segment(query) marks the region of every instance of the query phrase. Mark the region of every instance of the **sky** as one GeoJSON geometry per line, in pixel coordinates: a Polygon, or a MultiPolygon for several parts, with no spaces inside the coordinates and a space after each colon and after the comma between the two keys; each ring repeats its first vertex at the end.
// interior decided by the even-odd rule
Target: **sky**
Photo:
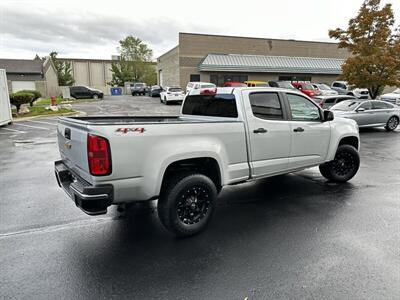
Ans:
{"type": "MultiPolygon", "coordinates": [[[[286,0],[219,1],[215,0],[188,1],[182,0],[165,0],[129,1],[111,0],[105,1],[79,0],[0,0],[0,58],[16,58],[31,59],[37,54],[44,56],[53,51],[58,51],[59,57],[78,58],[109,59],[118,53],[119,40],[130,34],[146,42],[153,51],[155,58],[177,45],[179,32],[186,32],[254,37],[322,41],[331,41],[328,36],[328,29],[346,28],[349,20],[357,14],[363,0],[304,0],[300,1],[286,0]]],[[[400,0],[382,0],[382,3],[392,3],[398,25],[400,21],[400,0]]]]}

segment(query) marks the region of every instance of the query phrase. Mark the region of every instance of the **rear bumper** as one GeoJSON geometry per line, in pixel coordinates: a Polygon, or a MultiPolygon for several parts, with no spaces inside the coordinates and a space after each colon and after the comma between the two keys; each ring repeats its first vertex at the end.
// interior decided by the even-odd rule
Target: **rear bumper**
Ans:
{"type": "Polygon", "coordinates": [[[113,186],[111,185],[93,186],[73,174],[67,166],[60,160],[55,162],[55,175],[59,186],[60,186],[82,211],[89,215],[98,215],[107,213],[107,208],[112,204],[113,198],[113,186]]]}
{"type": "Polygon", "coordinates": [[[180,96],[166,96],[166,101],[183,101],[184,99],[184,95],[180,96]]]}

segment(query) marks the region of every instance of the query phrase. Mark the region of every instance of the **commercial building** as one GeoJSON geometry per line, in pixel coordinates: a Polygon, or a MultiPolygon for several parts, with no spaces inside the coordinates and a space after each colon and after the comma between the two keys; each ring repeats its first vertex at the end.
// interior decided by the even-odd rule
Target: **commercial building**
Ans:
{"type": "Polygon", "coordinates": [[[158,83],[164,86],[177,85],[184,87],[190,81],[200,81],[211,82],[220,85],[228,81],[258,80],[262,81],[277,80],[291,80],[330,83],[335,80],[341,73],[341,66],[351,54],[345,49],[339,49],[336,43],[290,40],[213,35],[186,33],[179,33],[179,45],[157,58],[158,83]]]}
{"type": "MultiPolygon", "coordinates": [[[[101,90],[105,95],[110,95],[110,90],[111,86],[107,83],[111,82],[112,78],[111,66],[113,61],[118,61],[121,57],[117,55],[113,55],[111,60],[93,59],[67,58],[60,58],[60,60],[71,63],[71,66],[73,79],[75,80],[74,85],[82,85],[101,90]]],[[[124,90],[125,93],[129,93],[129,89],[126,87],[131,83],[126,83],[124,90]]],[[[151,62],[150,64],[155,66],[155,63],[151,62]]]]}
{"type": "Polygon", "coordinates": [[[16,92],[22,90],[38,90],[44,97],[48,97],[59,94],[60,92],[58,84],[57,75],[53,65],[49,59],[43,60],[7,59],[0,59],[0,69],[5,69],[6,71],[8,88],[10,93],[16,92]]]}
{"type": "Polygon", "coordinates": [[[72,75],[75,81],[74,85],[82,85],[101,90],[104,94],[109,95],[110,93],[110,87],[108,84],[112,79],[112,75],[111,68],[112,60],[90,59],[68,58],[60,58],[60,60],[65,61],[71,63],[72,75]]]}

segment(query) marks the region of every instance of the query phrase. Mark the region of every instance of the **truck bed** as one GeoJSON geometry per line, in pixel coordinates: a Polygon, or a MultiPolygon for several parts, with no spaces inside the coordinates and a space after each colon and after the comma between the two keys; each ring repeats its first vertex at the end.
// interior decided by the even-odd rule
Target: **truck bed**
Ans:
{"type": "Polygon", "coordinates": [[[145,123],[150,124],[171,123],[175,124],[180,123],[191,123],[214,122],[236,122],[236,120],[228,120],[225,118],[218,119],[212,118],[183,118],[179,116],[92,116],[88,117],[60,117],[59,120],[69,122],[79,123],[83,125],[109,125],[132,124],[143,124],[145,123]]]}

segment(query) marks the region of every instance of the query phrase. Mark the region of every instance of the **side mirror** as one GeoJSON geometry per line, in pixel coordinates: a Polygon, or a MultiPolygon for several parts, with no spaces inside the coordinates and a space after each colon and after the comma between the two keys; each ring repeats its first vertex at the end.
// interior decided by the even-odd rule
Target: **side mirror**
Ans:
{"type": "Polygon", "coordinates": [[[323,113],[324,118],[324,122],[329,121],[330,121],[334,120],[334,114],[333,112],[328,110],[324,110],[323,113]]]}
{"type": "Polygon", "coordinates": [[[359,108],[355,111],[358,112],[364,112],[365,110],[365,108],[359,108]]]}

